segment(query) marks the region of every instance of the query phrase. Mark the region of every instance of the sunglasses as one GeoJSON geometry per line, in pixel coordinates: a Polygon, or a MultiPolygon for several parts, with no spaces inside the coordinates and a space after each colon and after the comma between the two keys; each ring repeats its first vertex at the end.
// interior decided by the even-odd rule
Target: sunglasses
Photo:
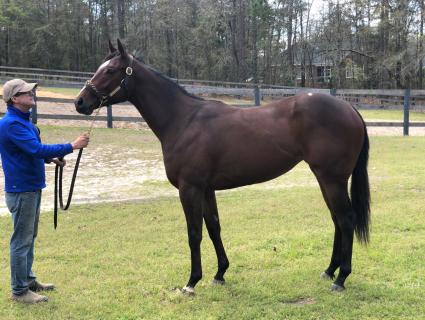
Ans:
{"type": "Polygon", "coordinates": [[[24,95],[28,95],[33,96],[35,95],[34,92],[30,91],[28,92],[20,92],[14,95],[16,97],[24,95]]]}

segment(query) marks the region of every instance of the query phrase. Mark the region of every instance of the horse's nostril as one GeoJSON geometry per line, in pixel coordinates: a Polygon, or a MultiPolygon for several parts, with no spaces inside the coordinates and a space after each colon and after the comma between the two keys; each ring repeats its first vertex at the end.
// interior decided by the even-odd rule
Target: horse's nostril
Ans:
{"type": "Polygon", "coordinates": [[[83,104],[83,99],[80,97],[79,99],[74,102],[77,109],[79,107],[83,104]]]}

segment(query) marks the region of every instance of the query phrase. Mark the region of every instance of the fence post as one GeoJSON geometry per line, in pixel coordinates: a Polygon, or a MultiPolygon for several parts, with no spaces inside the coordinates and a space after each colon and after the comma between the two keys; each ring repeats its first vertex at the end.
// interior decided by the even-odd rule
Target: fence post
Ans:
{"type": "Polygon", "coordinates": [[[337,91],[336,88],[331,88],[330,91],[330,95],[335,96],[336,96],[337,91]]]}
{"type": "Polygon", "coordinates": [[[410,88],[409,88],[405,90],[404,101],[404,108],[403,127],[403,134],[404,136],[408,136],[409,134],[409,118],[410,100],[410,88]]]}
{"type": "Polygon", "coordinates": [[[37,99],[35,95],[34,96],[35,105],[32,107],[31,114],[31,121],[33,124],[37,124],[38,119],[37,118],[37,99]]]}
{"type": "Polygon", "coordinates": [[[260,101],[261,99],[260,94],[260,90],[258,85],[256,84],[254,87],[254,94],[255,102],[255,106],[260,106],[260,101]]]}
{"type": "Polygon", "coordinates": [[[113,106],[109,105],[107,107],[107,127],[109,128],[113,128],[113,120],[112,111],[112,107],[113,106]]]}

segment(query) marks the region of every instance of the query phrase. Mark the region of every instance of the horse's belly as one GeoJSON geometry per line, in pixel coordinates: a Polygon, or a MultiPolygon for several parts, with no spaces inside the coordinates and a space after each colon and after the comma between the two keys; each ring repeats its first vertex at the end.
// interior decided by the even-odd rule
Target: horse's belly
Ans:
{"type": "Polygon", "coordinates": [[[291,170],[299,161],[294,159],[286,159],[286,162],[272,163],[264,162],[260,164],[252,166],[250,163],[236,163],[232,166],[221,168],[217,170],[211,182],[211,187],[216,190],[221,190],[234,188],[264,182],[275,178],[291,170]]]}

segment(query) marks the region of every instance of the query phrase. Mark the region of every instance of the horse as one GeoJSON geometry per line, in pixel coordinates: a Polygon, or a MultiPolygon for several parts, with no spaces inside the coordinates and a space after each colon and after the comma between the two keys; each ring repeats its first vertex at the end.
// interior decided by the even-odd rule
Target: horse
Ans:
{"type": "Polygon", "coordinates": [[[364,120],[351,104],[328,95],[315,93],[302,94],[271,102],[263,106],[248,108],[234,107],[218,101],[208,100],[192,95],[168,77],[129,54],[118,39],[118,51],[109,40],[110,52],[91,79],[87,81],[75,100],[76,111],[89,116],[94,110],[103,106],[128,101],[133,104],[161,143],[164,164],[168,180],[177,189],[186,219],[191,261],[190,277],[182,292],[194,295],[196,285],[202,277],[200,245],[204,220],[217,255],[218,268],[212,283],[225,284],[224,275],[230,265],[221,237],[221,229],[215,191],[259,183],[275,178],[287,172],[300,162],[305,161],[317,179],[325,202],[331,214],[335,229],[331,261],[320,277],[333,281],[331,290],[339,292],[345,289],[344,282],[351,272],[353,239],[355,233],[360,243],[367,244],[369,240],[370,198],[368,171],[369,140],[364,120]],[[351,175],[351,188],[349,196],[348,183],[351,175]],[[338,275],[335,280],[335,271],[339,268],[338,275]]]}

